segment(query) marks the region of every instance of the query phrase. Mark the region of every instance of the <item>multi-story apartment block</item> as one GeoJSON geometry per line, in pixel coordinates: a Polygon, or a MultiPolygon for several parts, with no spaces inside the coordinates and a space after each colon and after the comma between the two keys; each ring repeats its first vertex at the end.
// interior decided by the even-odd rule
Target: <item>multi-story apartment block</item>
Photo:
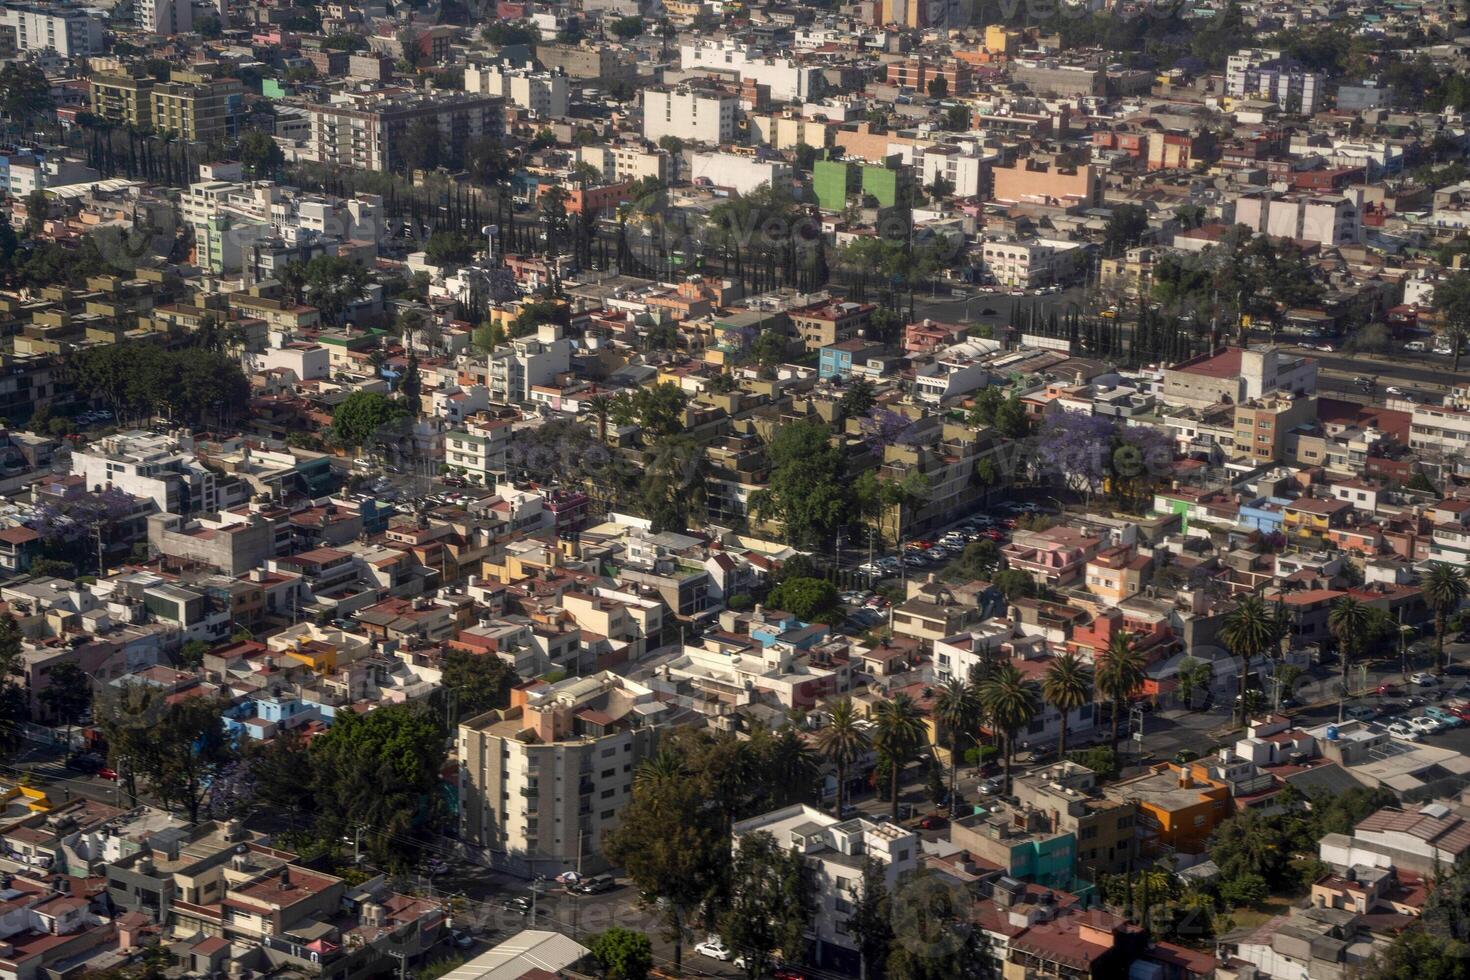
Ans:
{"type": "Polygon", "coordinates": [[[676,89],[644,89],[642,96],[644,138],[656,142],[664,136],[673,136],[686,141],[719,144],[730,142],[735,136],[735,112],[739,98],[725,93],[684,88],[676,89]]]}
{"type": "Polygon", "coordinates": [[[485,137],[499,139],[504,127],[503,100],[494,96],[407,97],[376,93],[340,93],[327,103],[313,103],[305,107],[310,119],[309,150],[319,163],[379,171],[401,169],[404,164],[405,149],[415,123],[426,119],[434,125],[446,145],[462,146],[469,141],[485,137]]]}
{"type": "Polygon", "coordinates": [[[814,875],[816,906],[811,928],[815,942],[815,961],[824,967],[854,971],[858,962],[859,938],[847,924],[861,895],[864,872],[870,861],[879,871],[888,893],[893,895],[918,867],[920,840],[914,830],[861,816],[843,821],[823,810],[799,803],[735,823],[732,827],[733,844],[737,849],[742,838],[759,833],[771,834],[782,851],[793,848],[799,852],[814,875]]]}
{"type": "Polygon", "coordinates": [[[111,122],[142,128],[150,127],[152,123],[151,104],[151,92],[155,80],[147,76],[139,77],[123,71],[105,71],[94,73],[89,79],[92,111],[98,118],[111,122]]]}
{"type": "Polygon", "coordinates": [[[570,870],[594,871],[606,865],[600,853],[604,835],[618,825],[622,809],[628,802],[637,765],[655,752],[664,706],[655,699],[652,690],[609,672],[552,683],[541,682],[515,690],[511,707],[472,717],[458,726],[458,748],[461,765],[460,839],[482,849],[493,863],[523,873],[555,874],[570,870]]]}
{"type": "Polygon", "coordinates": [[[1343,197],[1293,195],[1279,196],[1269,191],[1259,191],[1241,196],[1235,203],[1235,218],[1237,223],[1271,236],[1332,246],[1355,243],[1360,240],[1362,232],[1360,211],[1354,197],[1343,197]]]}
{"type": "Polygon", "coordinates": [[[39,51],[52,50],[64,58],[82,57],[102,52],[104,44],[104,23],[102,14],[95,10],[68,4],[10,3],[0,8],[0,27],[8,27],[14,32],[17,49],[21,51],[39,51]]]}
{"type": "Polygon", "coordinates": [[[1261,399],[1251,400],[1238,404],[1235,409],[1235,454],[1258,464],[1267,464],[1284,458],[1288,436],[1295,428],[1317,420],[1317,402],[1315,396],[1298,398],[1288,394],[1275,394],[1261,399]]]}
{"type": "Polygon", "coordinates": [[[82,477],[88,489],[115,487],[135,496],[152,499],[160,511],[180,515],[218,510],[215,474],[198,462],[193,452],[170,437],[143,432],[118,434],[77,449],[71,454],[71,472],[82,477]]]}
{"type": "Polygon", "coordinates": [[[192,14],[192,6],[189,0],[138,0],[135,9],[136,24],[139,30],[158,34],[169,35],[189,32],[193,29],[192,14]]]}
{"type": "Polygon", "coordinates": [[[981,247],[981,256],[984,268],[1000,284],[1015,287],[1029,288],[1065,281],[1080,269],[1082,260],[1089,252],[1080,242],[1053,239],[1034,239],[1027,241],[985,241],[981,247]]]}
{"type": "Polygon", "coordinates": [[[1273,102],[1286,111],[1312,116],[1321,107],[1326,91],[1326,78],[1320,74],[1307,71],[1277,50],[1255,49],[1241,49],[1227,59],[1225,81],[1227,94],[1233,97],[1262,99],[1273,102]]]}
{"type": "Polygon", "coordinates": [[[515,67],[502,63],[482,66],[466,66],[464,76],[465,92],[504,98],[507,103],[527,110],[540,118],[566,116],[570,86],[566,73],[560,70],[538,71],[531,65],[515,67]]]}
{"type": "Polygon", "coordinates": [[[681,67],[687,71],[705,70],[730,73],[742,80],[768,87],[772,99],[783,102],[805,100],[814,95],[814,86],[819,84],[821,69],[814,65],[804,65],[788,57],[769,55],[733,39],[718,40],[697,40],[680,46],[681,67]]]}
{"type": "Polygon", "coordinates": [[[596,81],[608,86],[633,85],[637,77],[636,61],[631,50],[606,44],[596,44],[585,42],[577,45],[554,43],[536,45],[536,59],[549,71],[561,71],[571,78],[596,81]]]}
{"type": "Polygon", "coordinates": [[[92,111],[97,115],[112,122],[169,132],[191,141],[222,140],[236,136],[243,111],[243,87],[237,79],[211,76],[200,72],[175,69],[166,83],[124,72],[102,72],[92,78],[92,111]]]}
{"type": "Polygon", "coordinates": [[[570,343],[562,337],[561,328],[554,324],[542,324],[536,335],[516,339],[495,349],[490,356],[488,385],[491,401],[503,403],[518,403],[530,401],[535,386],[548,384],[555,376],[569,370],[571,354],[570,343]]]}

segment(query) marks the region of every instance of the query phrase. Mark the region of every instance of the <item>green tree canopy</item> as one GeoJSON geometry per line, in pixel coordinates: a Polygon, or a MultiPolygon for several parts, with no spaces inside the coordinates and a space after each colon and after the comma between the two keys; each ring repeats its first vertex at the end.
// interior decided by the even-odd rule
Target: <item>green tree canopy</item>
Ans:
{"type": "Polygon", "coordinates": [[[408,405],[378,392],[359,391],[352,393],[334,409],[332,427],[338,441],[345,446],[357,448],[369,445],[385,433],[393,423],[411,419],[415,413],[408,405]]]}

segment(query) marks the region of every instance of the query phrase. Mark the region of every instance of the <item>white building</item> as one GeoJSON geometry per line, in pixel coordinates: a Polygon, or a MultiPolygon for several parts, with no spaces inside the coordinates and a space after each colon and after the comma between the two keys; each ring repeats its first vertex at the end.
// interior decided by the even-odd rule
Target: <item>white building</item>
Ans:
{"type": "Polygon", "coordinates": [[[1271,101],[1288,111],[1311,115],[1321,108],[1326,89],[1326,78],[1320,74],[1305,71],[1285,57],[1280,50],[1254,49],[1241,49],[1228,58],[1225,78],[1227,94],[1233,97],[1271,101]]]}
{"type": "Polygon", "coordinates": [[[1032,287],[1049,284],[1065,279],[1070,276],[1085,253],[1079,242],[1045,239],[1033,239],[1026,241],[985,241],[982,247],[982,261],[984,269],[1000,284],[1009,286],[1032,287]]]}
{"type": "Polygon", "coordinates": [[[772,835],[782,850],[795,848],[813,871],[816,889],[815,912],[811,928],[816,942],[816,962],[822,965],[847,959],[858,949],[858,940],[846,924],[861,893],[865,865],[872,860],[881,870],[885,887],[891,896],[917,868],[921,844],[916,833],[898,825],[859,817],[843,821],[829,813],[800,803],[735,823],[732,827],[733,846],[737,848],[742,837],[763,832],[772,835]]]}
{"type": "Polygon", "coordinates": [[[536,335],[515,339],[495,349],[490,355],[489,388],[491,401],[502,403],[521,403],[530,401],[533,386],[548,384],[558,375],[570,369],[571,343],[563,337],[561,326],[554,324],[541,324],[536,335]]]}
{"type": "Polygon", "coordinates": [[[493,864],[520,872],[552,875],[571,870],[595,871],[605,866],[600,850],[605,833],[615,828],[631,794],[635,770],[656,748],[660,725],[670,709],[656,700],[652,690],[608,671],[583,678],[575,677],[553,684],[540,682],[525,690],[525,704],[472,717],[459,725],[460,793],[460,839],[481,849],[493,864]]]}
{"type": "Polygon", "coordinates": [[[916,162],[922,176],[922,185],[927,188],[940,179],[947,181],[954,189],[954,194],[961,198],[981,196],[985,165],[991,158],[975,155],[953,146],[935,146],[923,149],[922,154],[916,162]]]}
{"type": "Polygon", "coordinates": [[[86,489],[95,490],[116,487],[134,496],[152,499],[160,511],[180,515],[219,510],[215,475],[198,461],[191,449],[169,436],[135,431],[117,434],[72,451],[70,473],[84,477],[86,489]]]}
{"type": "Polygon", "coordinates": [[[103,52],[104,43],[104,21],[100,12],[60,3],[52,5],[12,3],[0,8],[0,27],[9,27],[15,32],[17,49],[23,51],[53,50],[62,57],[75,58],[103,52]]]}
{"type": "Polygon", "coordinates": [[[165,35],[187,33],[192,30],[192,6],[190,0],[137,0],[135,10],[137,27],[143,31],[165,35]]]}
{"type": "Polygon", "coordinates": [[[511,104],[527,110],[542,118],[566,116],[568,107],[569,89],[567,75],[561,71],[538,71],[530,66],[515,67],[501,64],[484,66],[467,66],[464,75],[464,87],[467,92],[501,97],[511,104]]]}
{"type": "Polygon", "coordinates": [[[643,137],[655,142],[667,135],[686,141],[718,145],[732,141],[735,135],[737,98],[731,95],[687,89],[645,89],[642,94],[643,122],[643,137]]]}
{"type": "Polygon", "coordinates": [[[742,81],[749,80],[769,88],[771,99],[782,102],[803,101],[812,95],[815,81],[821,76],[819,67],[802,65],[788,57],[768,55],[733,39],[708,39],[685,44],[680,46],[681,66],[685,71],[700,70],[732,73],[742,81]]]}
{"type": "Polygon", "coordinates": [[[1259,191],[1239,197],[1235,203],[1235,223],[1246,225],[1254,231],[1272,236],[1333,246],[1359,242],[1362,233],[1360,212],[1355,198],[1346,196],[1277,195],[1269,191],[1259,191]]]}
{"type": "Polygon", "coordinates": [[[762,185],[776,185],[779,181],[790,178],[792,174],[792,165],[780,160],[762,160],[752,155],[717,151],[696,153],[692,155],[691,177],[695,182],[706,181],[712,186],[731,189],[742,195],[750,194],[762,185]]]}
{"type": "Polygon", "coordinates": [[[588,164],[601,172],[604,179],[610,182],[636,181],[645,178],[666,182],[670,177],[670,153],[661,149],[648,149],[640,143],[617,143],[585,146],[578,148],[578,162],[588,164]]]}

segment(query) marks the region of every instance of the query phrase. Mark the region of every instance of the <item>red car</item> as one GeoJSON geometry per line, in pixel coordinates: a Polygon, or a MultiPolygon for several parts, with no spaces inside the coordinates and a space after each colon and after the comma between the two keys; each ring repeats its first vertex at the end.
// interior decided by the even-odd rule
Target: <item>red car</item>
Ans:
{"type": "Polygon", "coordinates": [[[96,775],[101,778],[113,781],[118,780],[118,774],[112,767],[104,766],[97,771],[96,775]]]}
{"type": "Polygon", "coordinates": [[[917,548],[923,550],[927,550],[933,547],[933,543],[925,539],[920,539],[910,542],[910,547],[917,548]]]}
{"type": "Polygon", "coordinates": [[[983,533],[991,540],[997,542],[1005,541],[1006,535],[1003,531],[996,529],[992,529],[983,533]]]}
{"type": "Polygon", "coordinates": [[[1383,682],[1374,689],[1374,694],[1381,696],[1393,696],[1398,693],[1396,685],[1389,682],[1383,682]]]}
{"type": "Polygon", "coordinates": [[[932,813],[925,816],[919,821],[918,826],[924,830],[935,830],[944,827],[947,823],[947,819],[941,815],[936,813],[932,813]]]}

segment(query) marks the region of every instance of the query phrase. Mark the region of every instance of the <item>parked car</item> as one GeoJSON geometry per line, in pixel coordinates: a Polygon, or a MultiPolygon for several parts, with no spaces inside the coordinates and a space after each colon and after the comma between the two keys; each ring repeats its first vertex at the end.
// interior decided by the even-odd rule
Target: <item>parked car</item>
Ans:
{"type": "Polygon", "coordinates": [[[1377,717],[1378,713],[1377,709],[1368,705],[1355,705],[1350,707],[1346,710],[1345,715],[1348,719],[1364,722],[1370,721],[1377,717]]]}
{"type": "Polygon", "coordinates": [[[978,792],[984,795],[996,795],[1000,793],[1004,787],[1002,779],[996,778],[990,778],[981,781],[977,787],[978,792]]]}
{"type": "Polygon", "coordinates": [[[1415,673],[1410,676],[1410,681],[1414,684],[1423,687],[1435,687],[1439,685],[1439,679],[1432,673],[1420,671],[1415,673]]]}
{"type": "Polygon", "coordinates": [[[1403,351],[1418,353],[1424,352],[1428,349],[1428,345],[1423,341],[1416,340],[1404,344],[1403,351]]]}
{"type": "Polygon", "coordinates": [[[731,952],[718,936],[711,936],[703,942],[696,945],[695,950],[697,954],[723,962],[729,961],[732,957],[731,952]]]}
{"type": "Polygon", "coordinates": [[[100,778],[112,781],[118,780],[118,774],[114,768],[105,765],[97,771],[96,775],[100,778]]]}
{"type": "Polygon", "coordinates": [[[1374,694],[1383,697],[1389,697],[1397,695],[1398,691],[1396,685],[1390,682],[1385,681],[1377,686],[1373,691],[1374,694]]]}
{"type": "Polygon", "coordinates": [[[917,825],[922,829],[927,830],[932,830],[939,829],[947,825],[948,821],[943,815],[936,813],[930,813],[921,818],[917,825]]]}
{"type": "Polygon", "coordinates": [[[600,874],[585,878],[574,885],[572,890],[581,894],[599,894],[611,890],[616,887],[616,880],[609,874],[600,874]]]}
{"type": "Polygon", "coordinates": [[[1443,727],[1450,728],[1464,727],[1465,720],[1451,709],[1446,707],[1431,705],[1425,708],[1424,714],[1440,723],[1443,727]]]}
{"type": "Polygon", "coordinates": [[[796,969],[788,967],[779,967],[772,972],[773,980],[807,980],[806,975],[800,971],[796,969]]]}
{"type": "Polygon", "coordinates": [[[452,929],[450,933],[451,941],[454,946],[461,949],[467,949],[473,946],[475,941],[472,935],[466,932],[456,929],[452,929]]]}
{"type": "Polygon", "coordinates": [[[1180,749],[1172,758],[1173,763],[1177,765],[1184,765],[1197,760],[1200,758],[1199,753],[1190,749],[1180,749]]]}
{"type": "Polygon", "coordinates": [[[1386,726],[1386,730],[1390,737],[1403,741],[1416,742],[1422,740],[1422,735],[1410,725],[1402,721],[1396,721],[1386,726]]]}
{"type": "Polygon", "coordinates": [[[524,896],[515,896],[503,902],[501,906],[503,910],[514,914],[527,915],[532,911],[532,903],[530,899],[524,896]]]}
{"type": "Polygon", "coordinates": [[[1440,732],[1443,727],[1439,721],[1427,715],[1422,715],[1407,719],[1407,724],[1414,730],[1423,735],[1431,735],[1440,732]]]}

